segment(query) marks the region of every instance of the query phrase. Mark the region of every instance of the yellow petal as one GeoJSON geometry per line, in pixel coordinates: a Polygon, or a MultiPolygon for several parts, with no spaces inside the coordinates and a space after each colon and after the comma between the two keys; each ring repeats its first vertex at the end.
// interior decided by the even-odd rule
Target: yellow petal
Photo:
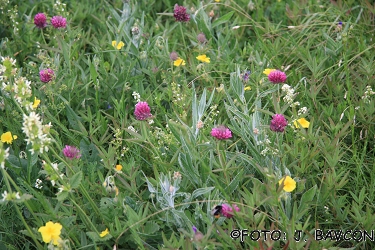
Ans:
{"type": "Polygon", "coordinates": [[[305,118],[301,118],[293,122],[294,126],[297,128],[301,127],[298,125],[301,125],[303,129],[304,128],[308,128],[310,123],[311,122],[307,121],[305,118]]]}
{"type": "Polygon", "coordinates": [[[251,87],[249,86],[247,86],[243,89],[246,91],[251,90],[251,87]]]}
{"type": "Polygon", "coordinates": [[[116,168],[115,166],[116,171],[121,171],[123,167],[121,166],[123,165],[118,164],[117,166],[116,164],[116,168]]]}
{"type": "Polygon", "coordinates": [[[270,69],[268,68],[266,69],[262,72],[268,76],[271,72],[275,70],[276,69],[270,69]]]}
{"type": "Polygon", "coordinates": [[[209,63],[210,63],[210,58],[208,57],[204,54],[205,55],[200,55],[195,58],[202,62],[209,63]]]}
{"type": "Polygon", "coordinates": [[[33,109],[36,109],[39,105],[41,101],[35,97],[34,98],[34,102],[32,106],[33,109]]]}
{"type": "Polygon", "coordinates": [[[296,187],[296,183],[290,176],[286,176],[284,177],[280,180],[279,181],[279,185],[282,185],[283,183],[283,190],[287,192],[292,192],[296,187]]]}
{"type": "Polygon", "coordinates": [[[178,57],[174,62],[174,66],[181,66],[186,65],[185,60],[182,59],[178,57]]]}
{"type": "Polygon", "coordinates": [[[105,230],[100,233],[100,237],[104,237],[109,234],[109,231],[107,227],[105,230]]]}
{"type": "Polygon", "coordinates": [[[13,138],[13,137],[10,131],[7,132],[2,134],[1,136],[1,140],[3,143],[12,144],[13,138]]]}

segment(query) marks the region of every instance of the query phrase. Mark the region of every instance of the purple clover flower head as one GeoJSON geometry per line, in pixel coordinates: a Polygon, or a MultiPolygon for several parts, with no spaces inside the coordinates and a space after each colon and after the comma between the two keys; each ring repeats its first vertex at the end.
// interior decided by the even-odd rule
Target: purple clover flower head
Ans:
{"type": "Polygon", "coordinates": [[[177,52],[173,51],[169,54],[171,55],[169,56],[172,61],[174,61],[178,59],[178,57],[179,57],[177,52]]]}
{"type": "Polygon", "coordinates": [[[202,44],[206,42],[207,41],[206,37],[204,33],[199,33],[197,36],[197,40],[202,44]]]}
{"type": "Polygon", "coordinates": [[[284,132],[285,127],[289,124],[288,123],[284,116],[281,114],[275,114],[272,118],[270,125],[270,129],[273,131],[278,132],[284,132]]]}
{"type": "Polygon", "coordinates": [[[226,127],[221,125],[221,126],[216,127],[211,130],[211,135],[216,138],[220,140],[227,139],[228,139],[232,137],[232,134],[230,129],[226,127]]]}
{"type": "Polygon", "coordinates": [[[58,29],[61,28],[65,28],[67,23],[66,20],[66,18],[64,18],[61,16],[54,16],[53,18],[52,16],[51,23],[53,27],[58,29]]]}
{"type": "Polygon", "coordinates": [[[147,102],[139,102],[135,105],[135,109],[134,114],[137,120],[146,120],[146,119],[151,117],[153,115],[150,112],[150,108],[147,102]]]}
{"type": "Polygon", "coordinates": [[[197,228],[194,226],[192,226],[192,230],[193,228],[194,233],[197,233],[197,228]]]}
{"type": "Polygon", "coordinates": [[[47,83],[51,81],[53,79],[54,75],[54,71],[52,69],[46,68],[48,69],[44,69],[39,72],[40,78],[41,81],[47,83]]]}
{"type": "Polygon", "coordinates": [[[240,210],[237,205],[233,205],[232,208],[230,205],[226,204],[222,204],[222,212],[223,216],[224,216],[228,218],[232,218],[234,214],[233,213],[233,209],[237,212],[241,211],[240,210]]]}
{"type": "Polygon", "coordinates": [[[70,159],[75,159],[73,158],[79,159],[81,156],[79,149],[73,146],[65,145],[65,149],[64,147],[63,152],[64,156],[70,159]]]}
{"type": "Polygon", "coordinates": [[[275,84],[282,83],[284,83],[286,81],[287,77],[285,73],[279,70],[273,70],[275,71],[271,71],[268,76],[269,81],[270,81],[275,84]]]}
{"type": "Polygon", "coordinates": [[[175,17],[176,21],[181,22],[188,22],[190,19],[190,15],[186,13],[186,8],[177,4],[174,7],[174,14],[173,16],[175,17]]]}
{"type": "Polygon", "coordinates": [[[343,23],[341,21],[337,24],[341,26],[342,26],[343,23]]]}
{"type": "Polygon", "coordinates": [[[34,23],[36,27],[42,29],[46,27],[47,26],[46,15],[43,13],[39,13],[35,15],[34,19],[34,23]]]}

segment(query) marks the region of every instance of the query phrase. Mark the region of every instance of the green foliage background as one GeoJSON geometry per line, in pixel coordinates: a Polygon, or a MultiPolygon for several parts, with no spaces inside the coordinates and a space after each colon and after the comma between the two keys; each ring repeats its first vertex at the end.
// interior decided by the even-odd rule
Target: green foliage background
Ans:
{"type": "Polygon", "coordinates": [[[16,58],[17,76],[25,77],[32,82],[32,93],[42,101],[36,112],[43,116],[43,124],[52,123],[50,134],[54,141],[47,153],[31,155],[22,130],[22,116],[25,111],[18,108],[14,97],[4,90],[0,92],[1,109],[0,134],[10,131],[19,137],[9,146],[10,155],[0,173],[1,193],[13,191],[31,195],[20,202],[12,201],[0,203],[0,248],[15,249],[48,249],[37,230],[48,221],[59,222],[63,227],[61,238],[66,241],[61,248],[76,249],[134,249],[374,249],[371,241],[339,240],[329,237],[323,241],[316,241],[315,230],[363,230],[373,233],[375,218],[374,97],[363,98],[367,85],[375,89],[374,79],[375,57],[373,40],[375,5],[366,0],[336,1],[303,0],[299,1],[228,0],[214,1],[61,1],[11,1],[0,0],[0,56],[16,58]],[[288,77],[286,83],[295,89],[294,101],[298,101],[301,106],[293,107],[285,101],[281,85],[271,84],[263,73],[267,67],[285,71],[288,77]],[[232,229],[265,230],[280,230],[285,233],[285,239],[252,241],[248,236],[242,243],[229,237],[232,229]],[[33,17],[43,11],[47,16],[62,15],[68,19],[67,29],[55,30],[51,26],[41,30],[34,27],[33,17]],[[138,121],[134,118],[135,92],[150,105],[154,123],[138,121]],[[241,209],[232,219],[214,218],[211,213],[212,207],[222,203],[236,204],[241,209]],[[268,128],[274,113],[284,114],[290,124],[284,133],[275,133],[268,128]],[[58,164],[58,174],[64,174],[65,190],[61,192],[51,184],[52,173],[43,168],[54,163],[58,164]],[[230,128],[233,135],[232,139],[220,141],[210,136],[211,128],[222,124],[230,128]],[[175,3],[186,7],[192,19],[186,23],[177,23],[172,14],[175,3]],[[290,193],[285,193],[277,183],[286,174],[297,180],[297,189],[290,193]],[[65,145],[74,145],[80,149],[82,156],[79,160],[67,160],[61,152],[65,145]],[[39,79],[39,70],[52,67],[56,74],[53,83],[42,83],[39,79]],[[168,56],[174,50],[186,61],[186,66],[176,67],[168,56]],[[311,123],[308,129],[295,129],[293,120],[303,116],[311,123]],[[118,193],[102,186],[109,176],[113,177],[118,193]],[[210,57],[210,64],[200,63],[196,58],[201,53],[210,57]],[[125,46],[118,51],[111,44],[113,40],[124,42],[125,46]],[[208,41],[203,44],[198,42],[197,35],[203,31],[208,41]],[[295,230],[302,230],[303,238],[299,242],[293,238],[295,230]],[[191,227],[195,226],[204,236],[198,240],[191,227]],[[36,178],[43,181],[43,189],[35,189],[36,178]],[[243,81],[243,73],[251,71],[249,81],[243,81]],[[308,111],[304,115],[298,114],[299,107],[306,107],[308,111]],[[98,235],[107,228],[111,233],[103,238],[98,235]],[[120,174],[113,168],[118,164],[124,166],[120,174]],[[182,179],[173,178],[175,172],[181,173],[182,179]],[[203,128],[197,129],[198,121],[204,122],[203,128]]]}

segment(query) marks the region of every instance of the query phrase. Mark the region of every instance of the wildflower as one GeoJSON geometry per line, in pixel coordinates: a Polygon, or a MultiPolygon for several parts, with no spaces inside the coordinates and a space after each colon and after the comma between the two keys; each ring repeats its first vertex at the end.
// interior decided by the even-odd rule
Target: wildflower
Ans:
{"type": "Polygon", "coordinates": [[[186,65],[185,60],[182,59],[178,57],[176,60],[175,60],[173,65],[176,66],[186,65]]]}
{"type": "Polygon", "coordinates": [[[2,134],[1,137],[1,142],[3,143],[12,144],[13,140],[17,139],[18,138],[17,135],[11,135],[13,134],[9,131],[7,132],[2,134]]]}
{"type": "Polygon", "coordinates": [[[233,205],[232,208],[230,205],[226,204],[222,204],[222,209],[221,211],[223,215],[224,216],[228,218],[232,218],[234,214],[233,213],[233,209],[237,211],[238,213],[240,210],[237,205],[233,205]]]}
{"type": "Polygon", "coordinates": [[[275,114],[272,118],[271,122],[270,127],[271,130],[277,132],[283,132],[285,127],[289,124],[288,123],[284,116],[281,114],[275,114]]]}
{"type": "Polygon", "coordinates": [[[204,54],[205,55],[200,55],[195,58],[202,62],[209,63],[210,63],[210,58],[208,57],[204,54]]]}
{"type": "Polygon", "coordinates": [[[107,227],[105,230],[100,233],[100,237],[104,237],[109,234],[109,231],[107,227]]]}
{"type": "Polygon", "coordinates": [[[287,84],[283,84],[282,89],[282,90],[285,94],[285,97],[284,95],[283,100],[289,104],[293,104],[292,103],[294,99],[295,94],[294,91],[295,91],[292,87],[287,84]]]}
{"type": "Polygon", "coordinates": [[[232,29],[233,30],[239,29],[241,26],[233,26],[232,29]]]}
{"type": "Polygon", "coordinates": [[[279,70],[273,70],[275,71],[271,71],[268,75],[268,77],[269,81],[270,81],[275,84],[280,83],[281,83],[285,82],[287,77],[285,73],[279,70]]]}
{"type": "Polygon", "coordinates": [[[246,91],[252,90],[251,89],[251,87],[249,86],[247,86],[243,89],[246,91]]]}
{"type": "Polygon", "coordinates": [[[299,116],[303,114],[307,113],[307,107],[303,107],[299,109],[297,113],[298,117],[299,116]]]}
{"type": "Polygon", "coordinates": [[[139,102],[135,105],[135,109],[134,114],[137,120],[144,120],[152,116],[152,114],[150,112],[150,108],[147,102],[139,102]]]}
{"type": "Polygon", "coordinates": [[[294,126],[297,128],[299,128],[301,126],[303,128],[308,128],[310,123],[310,122],[305,119],[306,118],[301,118],[293,122],[294,126]]]}
{"type": "Polygon", "coordinates": [[[186,13],[186,8],[177,4],[174,7],[174,15],[173,15],[176,20],[176,21],[181,22],[187,22],[191,19],[190,18],[189,14],[186,13]]]}
{"type": "Polygon", "coordinates": [[[207,41],[206,37],[204,33],[199,33],[197,36],[197,40],[201,43],[203,44],[204,43],[207,41]]]}
{"type": "Polygon", "coordinates": [[[123,167],[121,167],[123,166],[119,164],[115,166],[116,171],[119,172],[121,171],[123,167]]]}
{"type": "Polygon", "coordinates": [[[241,73],[242,79],[244,82],[248,82],[250,74],[251,74],[251,71],[248,71],[244,72],[242,75],[241,73]]]}
{"type": "Polygon", "coordinates": [[[3,196],[2,201],[4,201],[8,200],[8,195],[7,191],[4,191],[2,194],[2,198],[3,196]]]}
{"type": "Polygon", "coordinates": [[[199,129],[203,128],[204,124],[201,120],[199,120],[196,125],[196,128],[199,129]]]}
{"type": "Polygon", "coordinates": [[[39,105],[41,101],[35,97],[34,96],[34,101],[32,107],[34,109],[36,109],[39,105]]]}
{"type": "Polygon", "coordinates": [[[336,29],[337,31],[341,31],[342,29],[342,24],[344,24],[340,21],[337,25],[336,29]]]}
{"type": "Polygon", "coordinates": [[[43,13],[39,13],[35,15],[34,19],[34,23],[37,28],[41,28],[42,29],[46,27],[47,25],[46,19],[46,15],[43,13]]]}
{"type": "Polygon", "coordinates": [[[268,68],[264,70],[263,73],[268,76],[271,72],[277,70],[275,69],[270,69],[268,68]]]}
{"type": "Polygon", "coordinates": [[[52,16],[51,23],[53,27],[58,29],[61,28],[65,28],[67,23],[66,20],[66,18],[64,18],[61,16],[54,16],[53,18],[52,16]]]}
{"type": "Polygon", "coordinates": [[[140,102],[140,94],[134,91],[132,94],[132,95],[137,102],[140,102]]]}
{"type": "Polygon", "coordinates": [[[182,176],[180,172],[176,171],[178,172],[174,172],[173,177],[174,180],[178,180],[177,179],[181,180],[182,176]]]}
{"type": "Polygon", "coordinates": [[[41,81],[46,83],[51,81],[53,79],[54,75],[54,71],[52,69],[48,68],[46,69],[44,69],[39,72],[40,78],[41,81]]]}
{"type": "Polygon", "coordinates": [[[40,189],[43,187],[42,184],[42,180],[38,179],[36,179],[35,186],[34,184],[35,188],[40,189]]]}
{"type": "Polygon", "coordinates": [[[174,51],[172,52],[171,52],[169,56],[172,61],[177,61],[175,60],[179,59],[178,53],[174,51]]]}
{"type": "Polygon", "coordinates": [[[200,233],[194,225],[192,228],[194,232],[194,235],[193,240],[196,241],[201,241],[204,237],[204,236],[201,232],[200,233]]]}
{"type": "Polygon", "coordinates": [[[284,177],[280,180],[279,181],[279,185],[283,185],[283,190],[287,192],[292,192],[296,187],[296,183],[290,176],[286,176],[284,177]]]}
{"type": "Polygon", "coordinates": [[[63,152],[64,156],[70,159],[75,159],[73,158],[79,159],[81,156],[79,149],[73,146],[65,145],[65,149],[64,147],[63,152]]]}
{"type": "Polygon", "coordinates": [[[51,126],[50,124],[42,125],[42,123],[40,120],[40,116],[34,112],[30,112],[29,116],[25,114],[23,116],[23,125],[22,130],[25,134],[27,138],[26,139],[26,140],[28,144],[32,143],[32,148],[29,150],[31,151],[33,155],[35,151],[39,151],[41,153],[48,151],[48,146],[52,139],[48,137],[49,130],[51,126]]]}
{"type": "Polygon", "coordinates": [[[217,127],[212,129],[211,134],[214,137],[220,140],[227,139],[232,137],[232,134],[229,128],[227,128],[224,126],[219,126],[217,127]]]}
{"type": "Polygon", "coordinates": [[[120,50],[125,44],[121,41],[117,43],[117,41],[112,41],[112,46],[116,48],[118,50],[120,50]]]}
{"type": "Polygon", "coordinates": [[[215,14],[214,11],[215,10],[211,10],[209,13],[209,17],[212,18],[213,18],[215,14]]]}
{"type": "Polygon", "coordinates": [[[54,223],[50,221],[48,222],[47,222],[45,226],[40,227],[38,230],[42,235],[43,241],[46,243],[50,243],[52,240],[54,245],[58,245],[58,240],[61,240],[60,236],[62,227],[63,226],[59,223],[54,223]]]}

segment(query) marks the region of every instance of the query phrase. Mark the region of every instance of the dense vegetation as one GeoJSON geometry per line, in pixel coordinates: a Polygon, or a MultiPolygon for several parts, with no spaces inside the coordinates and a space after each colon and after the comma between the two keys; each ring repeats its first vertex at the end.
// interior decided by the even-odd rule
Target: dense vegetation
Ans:
{"type": "Polygon", "coordinates": [[[374,32],[375,5],[371,1],[267,0],[140,1],[132,0],[52,1],[24,1],[0,0],[0,193],[0,248],[15,249],[339,249],[373,249],[375,245],[375,170],[375,124],[374,32]]]}

